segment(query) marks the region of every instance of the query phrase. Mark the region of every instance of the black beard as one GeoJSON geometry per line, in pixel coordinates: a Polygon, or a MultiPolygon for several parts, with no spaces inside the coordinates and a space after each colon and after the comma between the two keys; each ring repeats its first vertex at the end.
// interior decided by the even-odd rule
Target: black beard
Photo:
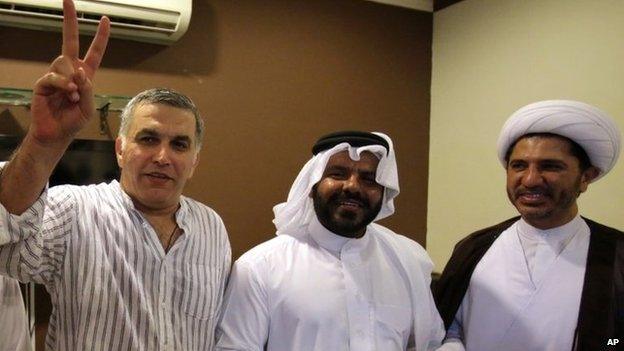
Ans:
{"type": "Polygon", "coordinates": [[[334,194],[326,201],[321,198],[318,193],[315,185],[312,190],[312,195],[315,212],[320,223],[327,229],[336,234],[344,237],[353,238],[358,237],[361,231],[374,220],[381,209],[382,201],[380,201],[372,208],[370,202],[357,194],[350,194],[343,192],[338,192],[334,194]],[[359,221],[357,215],[351,212],[347,212],[340,216],[338,220],[334,215],[339,203],[346,200],[353,200],[362,204],[363,216],[359,221]]]}

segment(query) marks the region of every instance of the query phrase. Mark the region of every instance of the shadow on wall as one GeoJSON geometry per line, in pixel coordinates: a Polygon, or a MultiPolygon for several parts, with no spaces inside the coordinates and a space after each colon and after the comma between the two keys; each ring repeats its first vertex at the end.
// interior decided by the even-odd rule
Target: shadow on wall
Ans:
{"type": "MultiPolygon", "coordinates": [[[[206,1],[193,1],[193,12],[188,31],[173,47],[118,39],[113,39],[109,41],[107,52],[102,63],[102,67],[113,68],[131,68],[138,71],[155,72],[169,74],[183,74],[190,72],[199,75],[206,75],[214,71],[216,58],[217,38],[214,10],[206,1]],[[163,60],[167,62],[176,62],[176,65],[162,65],[163,60]]],[[[0,26],[0,57],[16,60],[35,61],[49,63],[60,53],[61,41],[61,35],[57,32],[48,32],[0,26]]],[[[81,52],[86,52],[91,41],[91,36],[80,36],[81,52]]]]}

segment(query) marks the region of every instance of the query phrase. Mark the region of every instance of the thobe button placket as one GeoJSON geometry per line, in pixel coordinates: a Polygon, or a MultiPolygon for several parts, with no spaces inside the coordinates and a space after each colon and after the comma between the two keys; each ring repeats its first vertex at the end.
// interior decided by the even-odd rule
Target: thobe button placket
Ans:
{"type": "Polygon", "coordinates": [[[357,278],[356,276],[361,269],[361,263],[358,253],[351,248],[345,247],[341,254],[341,259],[343,264],[344,280],[346,291],[346,299],[350,333],[351,335],[349,343],[351,345],[351,349],[361,351],[372,351],[374,346],[374,340],[372,340],[372,336],[368,333],[370,321],[370,307],[368,302],[360,291],[356,282],[357,278]]]}

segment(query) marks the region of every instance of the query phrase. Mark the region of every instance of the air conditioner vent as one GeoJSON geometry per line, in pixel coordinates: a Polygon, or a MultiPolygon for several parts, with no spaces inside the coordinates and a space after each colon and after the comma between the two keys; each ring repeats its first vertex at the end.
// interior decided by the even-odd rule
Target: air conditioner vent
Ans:
{"type": "MultiPolygon", "coordinates": [[[[139,27],[148,30],[174,32],[176,28],[176,23],[151,21],[133,18],[126,18],[118,16],[109,16],[112,27],[139,27]]],[[[21,16],[28,17],[57,18],[62,21],[63,14],[61,10],[23,6],[14,6],[12,9],[16,15],[21,16]]],[[[102,16],[101,14],[84,12],[79,11],[77,14],[80,23],[97,23],[102,16]]]]}
{"type": "Polygon", "coordinates": [[[12,10],[13,10],[19,13],[20,12],[36,14],[49,15],[59,16],[62,18],[63,14],[61,10],[52,9],[40,7],[34,7],[19,5],[14,5],[12,10]]]}
{"type": "MultiPolygon", "coordinates": [[[[105,1],[84,1],[77,0],[76,6],[81,32],[92,33],[101,17],[105,14],[111,21],[111,36],[140,41],[168,44],[180,38],[187,30],[190,19],[192,0],[171,0],[166,6],[161,2],[146,0],[117,0],[109,2],[105,1]]],[[[62,9],[59,2],[35,0],[13,0],[8,3],[4,0],[0,0],[0,24],[42,30],[59,30],[62,26],[62,9]]]]}

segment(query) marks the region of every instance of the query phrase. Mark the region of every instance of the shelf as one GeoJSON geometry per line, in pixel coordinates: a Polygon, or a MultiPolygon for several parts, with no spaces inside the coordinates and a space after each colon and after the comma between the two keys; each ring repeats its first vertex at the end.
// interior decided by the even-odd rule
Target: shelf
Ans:
{"type": "MultiPolygon", "coordinates": [[[[14,106],[23,106],[30,107],[32,95],[32,90],[22,89],[17,89],[0,87],[0,104],[14,106]]],[[[132,97],[109,95],[95,95],[95,100],[96,108],[99,110],[105,109],[109,112],[121,112],[132,97]]]]}

